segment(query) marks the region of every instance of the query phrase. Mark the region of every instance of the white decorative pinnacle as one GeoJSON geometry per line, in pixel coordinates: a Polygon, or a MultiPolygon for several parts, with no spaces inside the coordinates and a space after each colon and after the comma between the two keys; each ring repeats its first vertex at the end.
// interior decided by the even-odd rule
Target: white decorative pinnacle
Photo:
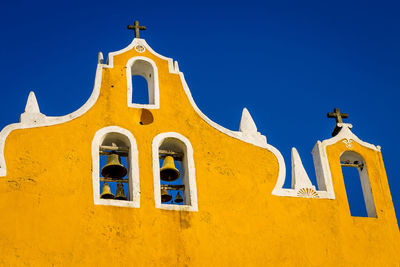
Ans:
{"type": "Polygon", "coordinates": [[[243,108],[239,130],[240,131],[244,133],[257,133],[257,129],[256,125],[249,112],[247,109],[248,108],[243,108]]]}
{"type": "Polygon", "coordinates": [[[38,103],[35,95],[33,91],[32,90],[29,94],[27,102],[25,108],[25,112],[20,115],[20,122],[28,124],[35,124],[39,122],[44,120],[46,117],[44,114],[40,113],[40,111],[38,103]]]}
{"type": "Polygon", "coordinates": [[[296,148],[293,147],[291,153],[292,159],[291,163],[292,169],[292,188],[297,190],[303,188],[313,188],[315,191],[315,187],[312,184],[305,170],[298,152],[296,148]]]}
{"type": "Polygon", "coordinates": [[[174,61],[174,70],[177,72],[179,72],[179,66],[177,61],[174,61]]]}
{"type": "Polygon", "coordinates": [[[35,95],[33,91],[30,91],[27,102],[25,108],[25,113],[40,113],[40,111],[38,103],[35,95]]]}
{"type": "Polygon", "coordinates": [[[104,64],[104,58],[102,52],[99,52],[98,55],[98,64],[104,64]]]}
{"type": "Polygon", "coordinates": [[[239,130],[243,135],[244,138],[249,142],[258,145],[266,144],[267,142],[266,137],[257,131],[257,129],[256,125],[249,112],[245,107],[242,112],[241,120],[240,123],[239,130]]]}

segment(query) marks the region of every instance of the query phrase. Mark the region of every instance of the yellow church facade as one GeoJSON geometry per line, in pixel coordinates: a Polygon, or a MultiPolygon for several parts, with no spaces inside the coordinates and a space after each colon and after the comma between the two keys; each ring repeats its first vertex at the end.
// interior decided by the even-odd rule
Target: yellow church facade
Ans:
{"type": "Polygon", "coordinates": [[[108,54],[107,62],[99,53],[94,89],[88,101],[77,111],[62,117],[50,117],[41,113],[34,94],[30,94],[20,122],[6,127],[0,133],[0,231],[1,266],[270,266],[400,266],[400,236],[380,148],[362,141],[351,131],[352,125],[338,122],[336,134],[330,139],[316,142],[313,153],[318,185],[313,185],[307,175],[296,149],[292,149],[292,175],[287,175],[283,157],[258,130],[248,111],[244,108],[239,131],[228,130],[212,121],[198,109],[176,61],[158,54],[138,35],[127,48],[108,54]],[[364,217],[351,216],[341,166],[349,166],[358,169],[368,215],[364,217]],[[132,82],[132,76],[142,76],[147,82],[149,103],[135,103],[135,86],[132,82]],[[292,179],[292,188],[283,188],[285,179],[292,179]]]}

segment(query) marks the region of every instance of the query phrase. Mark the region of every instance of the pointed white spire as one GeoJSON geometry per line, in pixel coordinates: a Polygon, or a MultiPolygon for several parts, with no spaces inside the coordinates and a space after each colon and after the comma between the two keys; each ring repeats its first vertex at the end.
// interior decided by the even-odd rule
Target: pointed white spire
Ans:
{"type": "Polygon", "coordinates": [[[174,61],[174,70],[177,72],[179,72],[179,66],[177,61],[174,61]]]}
{"type": "Polygon", "coordinates": [[[40,113],[40,111],[38,103],[35,95],[33,91],[30,91],[27,102],[25,108],[25,113],[40,113]]]}
{"type": "Polygon", "coordinates": [[[98,55],[98,64],[104,64],[104,58],[102,52],[99,52],[98,55]]]}
{"type": "Polygon", "coordinates": [[[291,153],[292,159],[291,163],[292,169],[292,188],[294,189],[307,188],[315,188],[312,184],[305,170],[298,152],[296,148],[293,147],[291,153]]]}
{"type": "Polygon", "coordinates": [[[27,102],[25,108],[25,112],[20,115],[20,122],[30,125],[32,124],[36,124],[42,121],[46,118],[46,116],[40,112],[39,106],[35,95],[33,91],[32,90],[29,94],[27,102]]]}
{"type": "Polygon", "coordinates": [[[245,107],[242,112],[242,115],[239,128],[239,131],[244,139],[248,142],[254,144],[261,146],[262,146],[268,143],[267,142],[266,137],[257,131],[257,129],[256,125],[249,112],[245,107]]]}
{"type": "Polygon", "coordinates": [[[248,133],[250,134],[257,133],[257,129],[256,125],[249,112],[247,109],[248,108],[244,108],[242,112],[241,120],[240,122],[239,131],[240,131],[244,133],[248,133]]]}

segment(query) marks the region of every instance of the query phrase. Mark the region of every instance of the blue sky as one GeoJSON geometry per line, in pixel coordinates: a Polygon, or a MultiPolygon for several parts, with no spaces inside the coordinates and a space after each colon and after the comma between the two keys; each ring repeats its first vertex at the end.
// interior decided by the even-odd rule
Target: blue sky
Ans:
{"type": "Polygon", "coordinates": [[[398,101],[400,97],[400,30],[399,2],[385,1],[198,1],[117,1],[3,1],[0,5],[1,40],[0,45],[0,88],[2,95],[0,99],[0,128],[17,121],[24,108],[29,91],[34,89],[42,112],[47,115],[65,115],[79,108],[91,94],[98,52],[102,51],[105,56],[128,45],[134,34],[125,27],[136,19],[148,28],[141,35],[157,52],[178,61],[197,104],[203,112],[213,120],[227,128],[238,130],[242,108],[248,108],[261,133],[267,136],[268,142],[280,150],[284,157],[290,175],[290,150],[293,146],[297,148],[310,177],[315,180],[311,151],[316,141],[329,138],[335,123],[325,115],[336,107],[349,114],[348,122],[354,125],[354,133],[367,142],[381,146],[393,200],[398,214],[400,213],[400,175],[396,168],[400,146],[398,139],[398,101]]]}

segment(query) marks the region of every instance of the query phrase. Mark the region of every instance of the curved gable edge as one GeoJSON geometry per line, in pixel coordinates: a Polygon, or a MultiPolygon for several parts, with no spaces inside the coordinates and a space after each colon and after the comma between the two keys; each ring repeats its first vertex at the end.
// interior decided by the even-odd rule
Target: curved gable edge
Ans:
{"type": "Polygon", "coordinates": [[[98,98],[100,91],[100,87],[102,78],[102,74],[103,64],[98,64],[96,70],[94,85],[93,91],[88,99],[85,104],[75,111],[69,114],[62,116],[44,116],[41,120],[37,121],[21,120],[21,122],[8,125],[1,130],[0,135],[0,176],[6,176],[6,165],[4,153],[5,142],[8,136],[13,130],[22,129],[42,127],[46,126],[50,126],[64,123],[72,120],[79,117],[84,114],[94,105],[98,98]]]}
{"type": "Polygon", "coordinates": [[[242,132],[230,130],[214,122],[205,115],[198,107],[194,101],[189,88],[185,80],[184,75],[179,69],[178,62],[170,58],[161,55],[155,52],[147,43],[144,39],[134,38],[132,42],[126,47],[118,51],[109,53],[107,61],[107,64],[102,64],[103,60],[99,60],[97,66],[93,91],[91,95],[85,104],[77,110],[67,115],[54,117],[45,116],[40,122],[23,122],[7,125],[0,133],[0,176],[6,176],[6,166],[4,154],[5,141],[10,132],[17,129],[33,128],[47,126],[55,125],[67,122],[79,117],[87,112],[96,102],[100,93],[100,89],[102,77],[102,72],[103,68],[113,68],[113,57],[133,49],[137,45],[142,45],[152,54],[168,62],[169,72],[173,74],[178,74],[182,83],[183,88],[193,108],[204,121],[217,130],[229,136],[242,141],[265,149],[274,154],[277,159],[279,168],[278,176],[278,180],[284,180],[286,173],[285,163],[282,154],[276,148],[264,141],[257,140],[244,136],[242,132]]]}

